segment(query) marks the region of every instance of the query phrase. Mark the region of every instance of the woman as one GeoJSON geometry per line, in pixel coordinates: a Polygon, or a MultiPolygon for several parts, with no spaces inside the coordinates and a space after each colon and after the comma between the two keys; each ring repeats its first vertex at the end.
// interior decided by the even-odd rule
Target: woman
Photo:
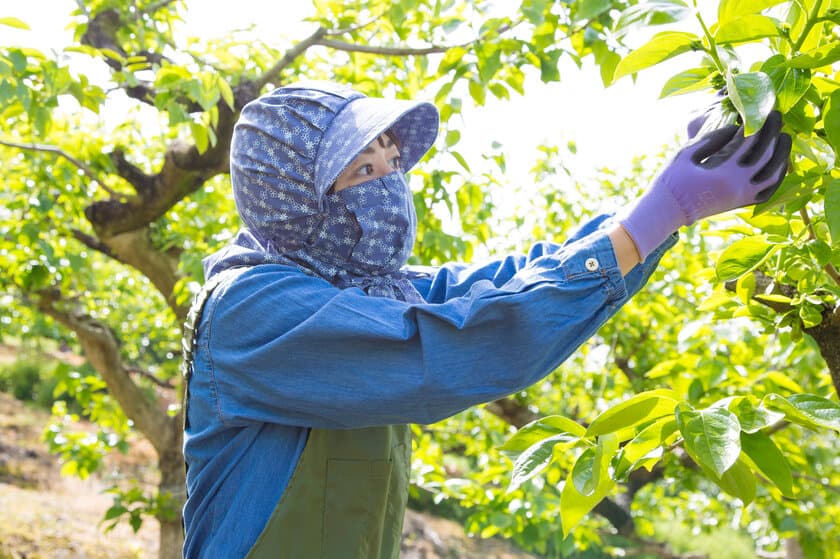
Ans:
{"type": "Polygon", "coordinates": [[[667,249],[675,243],[678,228],[703,217],[768,198],[784,177],[791,143],[774,112],[760,132],[745,140],[742,129],[731,125],[690,142],[664,167],[647,193],[618,217],[602,215],[588,222],[561,246],[549,241],[534,244],[528,255],[510,256],[481,265],[449,264],[437,269],[404,268],[414,242],[416,218],[405,175],[435,142],[439,115],[432,104],[369,98],[337,84],[307,83],[280,88],[245,106],[235,130],[231,150],[231,181],[243,228],[231,244],[205,260],[206,285],[193,308],[185,342],[188,395],[185,432],[188,498],[184,511],[186,557],[397,557],[408,483],[411,423],[432,423],[476,404],[497,399],[527,387],[550,373],[642,287],[667,249]]]}

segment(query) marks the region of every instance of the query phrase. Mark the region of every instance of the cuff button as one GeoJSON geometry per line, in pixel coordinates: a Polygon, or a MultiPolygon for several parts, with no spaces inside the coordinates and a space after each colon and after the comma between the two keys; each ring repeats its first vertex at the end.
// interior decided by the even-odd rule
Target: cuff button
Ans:
{"type": "Polygon", "coordinates": [[[585,262],[585,267],[588,271],[593,272],[598,270],[600,266],[600,265],[597,259],[593,258],[588,258],[585,262]]]}

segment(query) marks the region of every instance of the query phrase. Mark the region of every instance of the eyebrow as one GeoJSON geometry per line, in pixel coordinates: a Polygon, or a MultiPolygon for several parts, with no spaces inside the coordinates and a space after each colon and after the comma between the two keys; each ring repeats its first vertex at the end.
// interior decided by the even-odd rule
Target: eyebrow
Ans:
{"type": "MultiPolygon", "coordinates": [[[[382,148],[387,148],[395,145],[394,142],[387,134],[384,133],[376,138],[376,140],[382,148]],[[386,137],[389,143],[386,145],[384,139],[383,141],[383,136],[386,137]]],[[[372,153],[373,149],[373,143],[370,143],[361,153],[367,154],[372,153]]]]}

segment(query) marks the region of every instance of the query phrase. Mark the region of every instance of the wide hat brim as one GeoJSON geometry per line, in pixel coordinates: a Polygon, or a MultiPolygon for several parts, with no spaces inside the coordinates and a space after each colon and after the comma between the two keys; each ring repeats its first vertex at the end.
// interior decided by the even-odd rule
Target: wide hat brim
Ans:
{"type": "Polygon", "coordinates": [[[435,105],[425,102],[365,97],[359,97],[349,101],[337,114],[325,132],[319,146],[315,169],[315,188],[319,201],[328,192],[341,172],[375,139],[388,130],[394,131],[398,139],[402,171],[407,172],[421,159],[434,143],[439,130],[439,115],[435,105]]]}

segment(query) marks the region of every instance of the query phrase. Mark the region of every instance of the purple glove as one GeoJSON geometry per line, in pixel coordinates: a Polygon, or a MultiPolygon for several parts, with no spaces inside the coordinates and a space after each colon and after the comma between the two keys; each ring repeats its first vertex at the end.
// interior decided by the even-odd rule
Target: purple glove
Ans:
{"type": "Polygon", "coordinates": [[[775,111],[770,114],[761,130],[748,138],[744,138],[743,127],[731,125],[715,130],[683,146],[656,178],[651,187],[619,220],[635,242],[641,256],[644,260],[655,248],[682,226],[689,225],[702,218],[769,199],[778,187],[786,173],[791,146],[791,136],[781,132],[782,122],[780,113],[775,111]]]}

